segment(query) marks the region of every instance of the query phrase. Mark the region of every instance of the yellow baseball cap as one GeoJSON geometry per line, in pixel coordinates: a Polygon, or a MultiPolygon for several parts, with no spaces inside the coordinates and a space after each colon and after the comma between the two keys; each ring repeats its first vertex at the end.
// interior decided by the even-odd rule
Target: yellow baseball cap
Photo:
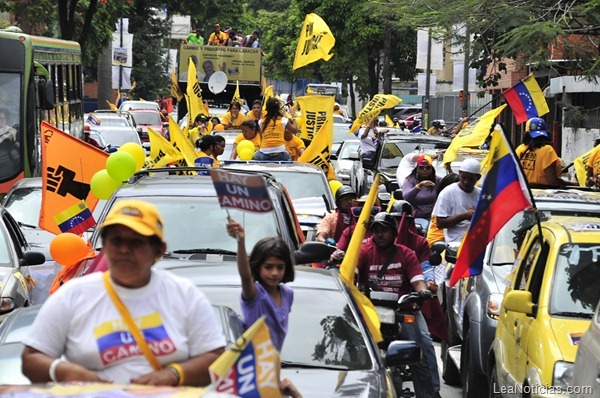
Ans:
{"type": "Polygon", "coordinates": [[[136,200],[124,200],[115,204],[115,205],[99,228],[101,229],[107,226],[114,225],[122,225],[128,227],[140,234],[146,236],[157,235],[162,241],[163,237],[163,222],[155,206],[147,202],[136,200]]]}

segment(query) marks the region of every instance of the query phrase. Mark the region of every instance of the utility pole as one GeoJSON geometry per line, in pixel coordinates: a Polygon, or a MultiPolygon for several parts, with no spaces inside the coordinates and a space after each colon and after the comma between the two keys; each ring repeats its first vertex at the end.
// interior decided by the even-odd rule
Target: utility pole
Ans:
{"type": "Polygon", "coordinates": [[[470,52],[470,35],[468,27],[465,30],[464,58],[463,83],[463,100],[461,105],[462,109],[462,114],[463,118],[469,116],[469,74],[470,52]]]}
{"type": "MultiPolygon", "coordinates": [[[[118,95],[120,96],[123,78],[123,68],[122,61],[119,66],[119,76],[118,95]]],[[[123,44],[123,19],[121,16],[120,21],[120,46],[122,52],[123,44]]],[[[118,104],[115,105],[119,106],[118,104]]]]}
{"type": "Polygon", "coordinates": [[[431,28],[428,28],[428,38],[427,51],[426,74],[425,101],[424,104],[423,125],[423,129],[426,133],[429,127],[429,122],[430,100],[430,87],[431,83],[430,79],[431,59],[432,41],[431,32],[431,28]]]}

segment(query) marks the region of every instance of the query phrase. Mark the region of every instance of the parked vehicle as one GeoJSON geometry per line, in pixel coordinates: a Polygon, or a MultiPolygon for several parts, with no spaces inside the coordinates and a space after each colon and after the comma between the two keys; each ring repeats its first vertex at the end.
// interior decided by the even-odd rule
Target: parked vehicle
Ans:
{"type": "Polygon", "coordinates": [[[123,111],[140,110],[155,110],[160,112],[160,108],[157,102],[153,101],[133,100],[127,100],[123,101],[119,107],[119,110],[123,111]]]}
{"type": "Polygon", "coordinates": [[[600,218],[583,217],[553,216],[551,220],[542,222],[540,228],[531,228],[520,250],[499,310],[497,331],[487,359],[490,396],[541,396],[568,397],[568,388],[573,386],[573,366],[581,336],[589,328],[600,294],[597,283],[600,278],[600,265],[597,254],[600,250],[600,218]]]}
{"type": "MultiPolygon", "coordinates": [[[[482,274],[459,280],[455,286],[449,289],[448,282],[454,266],[457,248],[447,251],[446,258],[448,265],[445,281],[439,287],[447,322],[450,345],[442,344],[443,378],[448,385],[463,385],[464,397],[478,397],[486,393],[488,376],[487,357],[495,335],[507,278],[513,267],[522,242],[528,230],[535,228],[535,219],[532,209],[516,214],[499,232],[489,245],[484,255],[482,274]]],[[[577,217],[600,216],[600,194],[596,192],[573,190],[549,190],[533,189],[534,199],[542,219],[547,220],[555,216],[566,215],[577,217]]]]}
{"type": "Polygon", "coordinates": [[[580,340],[573,370],[573,391],[572,396],[575,398],[600,398],[600,380],[599,376],[600,364],[600,303],[596,307],[589,329],[585,333],[580,340]]]}
{"type": "Polygon", "coordinates": [[[365,177],[359,154],[360,148],[359,141],[355,139],[350,139],[341,143],[335,153],[332,146],[331,164],[332,162],[337,179],[345,185],[351,186],[359,196],[366,192],[364,188],[365,182],[365,177]]]}
{"type": "Polygon", "coordinates": [[[136,128],[139,135],[144,146],[145,147],[149,148],[148,127],[166,138],[168,130],[168,122],[163,122],[161,116],[160,112],[153,109],[131,109],[130,112],[136,123],[136,128]]]}

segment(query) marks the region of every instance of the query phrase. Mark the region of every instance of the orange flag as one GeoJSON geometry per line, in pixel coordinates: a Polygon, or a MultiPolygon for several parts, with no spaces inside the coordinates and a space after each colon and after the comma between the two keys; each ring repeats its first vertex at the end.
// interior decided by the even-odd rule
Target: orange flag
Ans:
{"type": "Polygon", "coordinates": [[[66,133],[43,121],[41,125],[42,143],[41,147],[42,157],[42,202],[39,223],[40,227],[50,232],[57,234],[61,233],[58,224],[54,221],[54,216],[84,200],[91,212],[95,208],[99,199],[91,193],[90,184],[91,178],[96,172],[105,168],[108,154],[66,133]]]}

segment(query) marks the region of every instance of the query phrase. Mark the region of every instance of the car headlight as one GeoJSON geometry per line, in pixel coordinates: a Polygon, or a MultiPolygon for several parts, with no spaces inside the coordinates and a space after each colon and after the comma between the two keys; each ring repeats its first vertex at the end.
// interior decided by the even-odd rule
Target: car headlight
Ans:
{"type": "Polygon", "coordinates": [[[492,319],[498,320],[500,312],[500,309],[503,298],[502,294],[495,293],[488,296],[487,307],[487,316],[492,319]]]}
{"type": "Polygon", "coordinates": [[[396,320],[395,314],[395,310],[393,309],[379,306],[375,306],[376,311],[379,315],[380,321],[383,324],[395,324],[396,320]]]}
{"type": "Polygon", "coordinates": [[[553,386],[566,390],[572,385],[573,371],[573,363],[561,361],[557,361],[554,366],[553,381],[553,386]]]}
{"type": "Polygon", "coordinates": [[[7,297],[3,297],[1,298],[0,299],[0,313],[4,313],[10,311],[12,311],[15,307],[15,303],[13,299],[14,298],[7,297]]]}

